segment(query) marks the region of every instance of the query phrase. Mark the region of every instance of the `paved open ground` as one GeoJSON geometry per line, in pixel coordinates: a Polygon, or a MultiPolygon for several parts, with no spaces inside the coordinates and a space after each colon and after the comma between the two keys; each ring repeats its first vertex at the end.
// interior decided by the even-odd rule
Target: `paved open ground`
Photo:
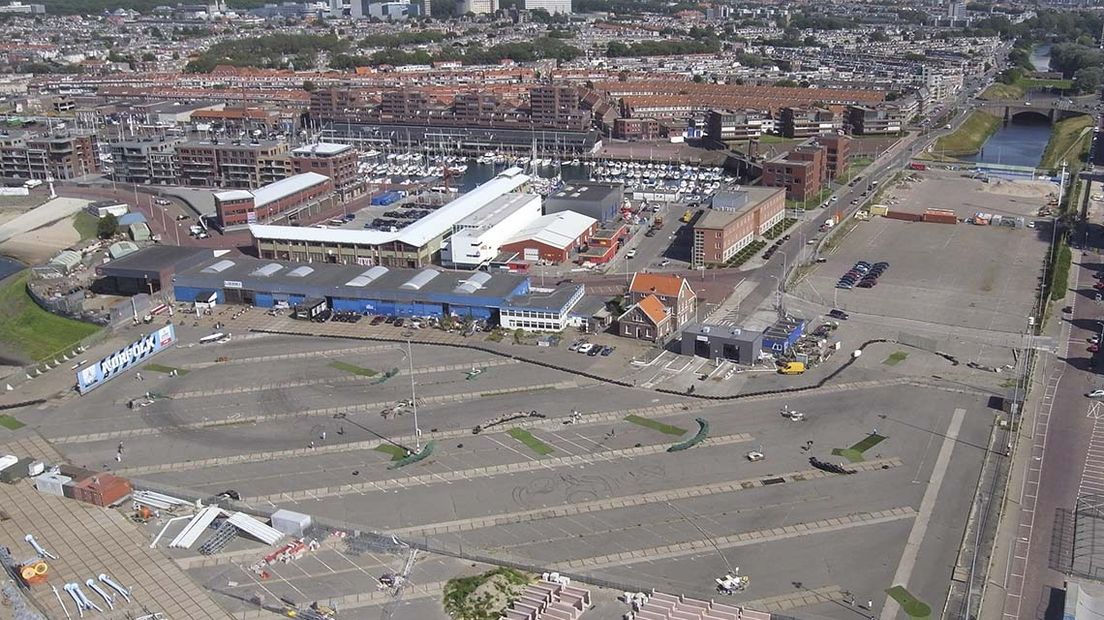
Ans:
{"type": "MultiPolygon", "coordinates": [[[[946,326],[1019,333],[1025,328],[1049,236],[1049,228],[1023,229],[962,224],[954,225],[912,222],[876,217],[858,224],[847,240],[793,291],[799,296],[856,313],[946,326]],[[891,262],[890,267],[873,289],[835,289],[836,281],[859,260],[891,262]]],[[[971,217],[975,211],[1024,216],[1029,220],[1045,202],[1045,197],[1012,197],[987,191],[988,185],[945,172],[913,173],[919,180],[905,182],[890,192],[888,202],[895,211],[920,212],[929,207],[953,209],[960,218],[971,217]]]]}
{"type": "MultiPolygon", "coordinates": [[[[234,488],[246,508],[265,512],[280,507],[301,511],[338,530],[384,532],[438,551],[573,573],[620,585],[710,598],[715,578],[738,566],[752,586],[732,601],[804,618],[902,617],[883,591],[901,583],[935,610],[942,610],[984,458],[1004,458],[986,451],[997,412],[989,408],[991,392],[1002,393],[1002,375],[951,363],[929,351],[893,343],[875,344],[823,388],[795,394],[713,402],[653,391],[697,382],[709,394],[810,385],[842,366],[858,343],[908,332],[936,339],[939,349],[994,365],[1008,363],[1029,308],[1043,246],[1042,231],[910,223],[878,219],[862,223],[787,301],[791,312],[814,320],[834,304],[853,313],[833,337],[844,343],[835,359],[799,378],[749,372],[723,379],[724,371],[667,352],[653,361],[646,348],[622,342],[614,356],[589,358],[553,348],[469,340],[505,354],[356,338],[368,336],[462,343],[460,335],[365,325],[296,323],[255,310],[230,323],[230,344],[196,345],[212,326],[182,321],[179,346],[157,356],[155,364],[184,371],[173,377],[150,366],[127,373],[91,394],[13,413],[77,465],[115,470],[144,484],[204,496],[234,488]],[[843,291],[833,300],[830,286],[852,262],[865,258],[894,264],[876,289],[843,291]],[[863,454],[850,475],[829,474],[810,465],[810,456],[842,463],[832,450],[851,446],[875,433],[886,438],[863,454]],[[395,471],[381,445],[411,448],[435,440],[433,457],[395,471]],[[669,454],[665,449],[697,431],[696,417],[710,422],[709,439],[689,451],[669,454]],[[630,387],[527,363],[511,354],[627,382],[630,387]],[[250,328],[325,332],[330,338],[253,333],[250,328]],[[502,415],[539,413],[473,433],[472,428],[502,415]],[[806,412],[808,421],[792,423],[778,414],[784,405],[806,412]],[[417,392],[418,438],[412,408],[397,406],[411,395],[411,376],[417,392]],[[671,426],[659,430],[625,420],[633,414],[671,426]],[[128,409],[126,403],[148,392],[156,398],[150,406],[128,409]],[[853,608],[849,600],[875,602],[873,611],[853,608]],[[746,460],[751,449],[767,454],[759,463],[746,460]],[[113,460],[119,443],[126,447],[122,464],[113,460]]],[[[170,556],[221,605],[242,619],[262,616],[247,599],[337,600],[355,617],[380,617],[394,600],[377,588],[376,577],[403,567],[404,551],[364,548],[330,537],[319,550],[259,581],[248,568],[265,550],[238,540],[213,560],[175,551],[170,556]]],[[[484,569],[486,564],[421,553],[408,590],[392,618],[441,618],[440,589],[449,577],[484,569]]],[[[901,191],[900,204],[920,205],[925,195],[961,195],[964,210],[987,210],[973,201],[1009,199],[975,191],[978,183],[943,174],[901,191]]],[[[595,618],[619,618],[625,608],[612,601],[615,588],[601,591],[595,618]]]]}
{"type": "MultiPolygon", "coordinates": [[[[735,566],[752,578],[752,588],[737,599],[803,617],[851,618],[855,610],[842,602],[846,591],[881,608],[914,528],[926,524],[908,587],[934,606],[940,604],[958,548],[972,494],[993,420],[986,395],[901,384],[889,367],[874,363],[853,370],[863,387],[831,389],[785,398],[709,404],[643,389],[623,388],[485,353],[429,346],[412,346],[421,440],[438,442],[434,457],[405,469],[387,470],[390,456],[373,448],[386,441],[414,447],[412,412],[386,419],[379,412],[410,395],[409,357],[404,344],[239,333],[228,345],[192,346],[201,331],[183,328],[182,345],[158,356],[155,363],[188,371],[177,378],[149,370],[128,374],[85,397],[21,415],[75,463],[99,469],[108,466],[147,484],[211,494],[235,488],[248,508],[267,511],[279,506],[308,513],[337,528],[385,532],[455,553],[472,553],[624,584],[708,597],[715,578],[735,566]],[[875,431],[886,436],[848,476],[830,475],[809,465],[810,455],[840,462],[830,449],[848,447],[875,431]],[[665,449],[697,431],[696,416],[710,421],[709,440],[682,454],[665,449]],[[518,420],[474,435],[471,428],[501,414],[534,411],[549,417],[518,420]],[[552,451],[542,456],[507,433],[512,427],[527,430],[552,451]],[[361,376],[331,365],[334,360],[377,371],[400,369],[395,377],[361,376]],[[667,434],[623,420],[633,413],[678,427],[667,434]],[[148,391],[163,396],[147,407],[127,410],[125,402],[148,391]],[[794,424],[778,414],[783,404],[806,411],[810,420],[794,424]],[[750,464],[744,455],[752,449],[765,452],[767,460],[750,464]],[[126,445],[123,464],[113,462],[118,443],[126,445]],[[563,423],[574,409],[583,414],[578,424],[563,423]],[[477,379],[466,379],[472,366],[486,369],[477,379]],[[810,545],[822,551],[810,563],[810,545]],[[924,503],[931,488],[938,502],[924,503]]],[[[372,613],[388,601],[370,577],[402,568],[402,554],[350,554],[339,543],[285,568],[263,584],[276,597],[336,599],[372,613]]],[[[193,566],[185,555],[180,564],[222,604],[243,618],[261,585],[248,576],[252,555],[214,566],[193,566]]],[[[398,618],[439,617],[439,586],[470,565],[432,555],[418,562],[410,600],[394,610],[398,618]]],[[[601,617],[619,617],[621,609],[610,601],[601,617]]]]}

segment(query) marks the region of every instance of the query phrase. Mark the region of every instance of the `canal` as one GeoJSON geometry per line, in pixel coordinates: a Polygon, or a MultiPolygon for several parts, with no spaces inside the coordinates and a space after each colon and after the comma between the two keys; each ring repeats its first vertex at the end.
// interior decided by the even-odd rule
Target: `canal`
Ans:
{"type": "Polygon", "coordinates": [[[1026,114],[999,128],[985,143],[977,154],[963,158],[968,161],[1030,167],[1037,167],[1040,163],[1051,133],[1051,124],[1044,118],[1026,114]]]}

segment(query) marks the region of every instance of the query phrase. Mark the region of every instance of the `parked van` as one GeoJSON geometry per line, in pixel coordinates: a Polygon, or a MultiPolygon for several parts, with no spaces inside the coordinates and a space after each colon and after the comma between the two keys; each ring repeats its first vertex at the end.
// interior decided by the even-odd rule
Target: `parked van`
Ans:
{"type": "Polygon", "coordinates": [[[806,369],[805,363],[793,361],[795,362],[786,362],[780,366],[779,373],[785,375],[796,375],[804,373],[806,369]]]}

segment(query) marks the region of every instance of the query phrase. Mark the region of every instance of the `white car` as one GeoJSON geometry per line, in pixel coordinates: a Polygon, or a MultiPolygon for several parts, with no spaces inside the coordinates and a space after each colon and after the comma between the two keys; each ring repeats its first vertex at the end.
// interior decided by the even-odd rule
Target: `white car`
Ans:
{"type": "Polygon", "coordinates": [[[837,202],[839,199],[839,197],[837,196],[832,196],[830,200],[830,202],[837,202]]]}
{"type": "Polygon", "coordinates": [[[595,345],[591,343],[584,343],[577,348],[575,352],[582,354],[586,354],[593,349],[595,345]]]}
{"type": "Polygon", "coordinates": [[[632,248],[627,251],[626,255],[626,259],[632,259],[636,256],[636,252],[637,252],[635,248],[632,248]]]}
{"type": "Polygon", "coordinates": [[[660,267],[664,267],[668,266],[671,262],[669,259],[663,259],[660,263],[660,267]]]}
{"type": "Polygon", "coordinates": [[[752,462],[756,462],[764,459],[765,455],[758,451],[751,451],[746,454],[747,459],[752,462]]]}
{"type": "Polygon", "coordinates": [[[1086,394],[1087,397],[1092,398],[1104,398],[1104,389],[1096,389],[1086,394]]]}

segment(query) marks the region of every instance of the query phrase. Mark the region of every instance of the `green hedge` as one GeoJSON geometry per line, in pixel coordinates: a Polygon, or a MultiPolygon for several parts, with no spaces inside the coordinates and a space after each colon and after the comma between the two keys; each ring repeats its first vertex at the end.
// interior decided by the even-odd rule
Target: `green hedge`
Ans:
{"type": "Polygon", "coordinates": [[[668,448],[666,452],[674,452],[686,450],[699,444],[707,438],[709,431],[709,425],[708,421],[702,418],[696,418],[695,420],[699,425],[699,429],[695,436],[685,441],[673,445],[668,448]]]}
{"type": "Polygon", "coordinates": [[[785,218],[779,222],[762,234],[767,239],[773,240],[782,235],[783,233],[797,222],[797,218],[785,218]]]}
{"type": "Polygon", "coordinates": [[[1051,253],[1051,270],[1048,295],[1052,301],[1063,300],[1069,287],[1069,275],[1072,259],[1072,253],[1064,237],[1059,239],[1058,244],[1051,253]]]}

